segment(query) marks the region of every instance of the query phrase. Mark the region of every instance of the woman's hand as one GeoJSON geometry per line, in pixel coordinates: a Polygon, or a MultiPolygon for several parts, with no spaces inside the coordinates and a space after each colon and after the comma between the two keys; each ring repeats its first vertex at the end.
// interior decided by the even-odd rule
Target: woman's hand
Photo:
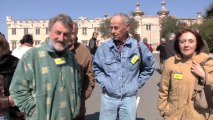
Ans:
{"type": "Polygon", "coordinates": [[[191,72],[198,76],[199,77],[203,79],[205,79],[205,72],[201,65],[200,64],[193,61],[192,62],[191,72]]]}

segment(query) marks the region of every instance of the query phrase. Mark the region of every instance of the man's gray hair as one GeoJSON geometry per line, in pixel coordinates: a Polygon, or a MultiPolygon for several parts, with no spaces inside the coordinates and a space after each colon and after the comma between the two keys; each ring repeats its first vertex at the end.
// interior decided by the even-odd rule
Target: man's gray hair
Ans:
{"type": "Polygon", "coordinates": [[[128,15],[124,13],[118,13],[114,15],[111,17],[120,16],[122,18],[123,18],[125,26],[126,25],[130,25],[130,19],[128,15]]]}
{"type": "Polygon", "coordinates": [[[73,21],[70,16],[69,16],[65,14],[60,14],[54,17],[49,20],[48,29],[50,31],[55,23],[59,21],[60,22],[65,26],[71,29],[69,30],[72,30],[73,26],[73,21]]]}

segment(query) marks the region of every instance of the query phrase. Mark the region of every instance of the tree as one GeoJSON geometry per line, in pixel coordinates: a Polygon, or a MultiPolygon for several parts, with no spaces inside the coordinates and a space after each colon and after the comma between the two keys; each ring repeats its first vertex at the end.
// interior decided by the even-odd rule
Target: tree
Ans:
{"type": "Polygon", "coordinates": [[[100,32],[103,38],[106,39],[110,37],[111,36],[110,25],[110,18],[106,18],[105,21],[104,19],[100,25],[100,32]]]}
{"type": "Polygon", "coordinates": [[[206,18],[208,19],[209,18],[213,18],[213,2],[206,11],[206,18]]]}
{"type": "Polygon", "coordinates": [[[133,35],[137,34],[137,30],[139,26],[139,23],[135,18],[131,17],[130,20],[130,27],[131,25],[130,32],[128,32],[132,35],[133,35]]]}
{"type": "Polygon", "coordinates": [[[205,19],[202,24],[196,26],[196,28],[198,28],[201,35],[203,39],[205,39],[210,49],[210,52],[213,52],[213,2],[206,10],[205,19]]]}
{"type": "Polygon", "coordinates": [[[211,52],[213,52],[213,18],[209,19],[207,19],[202,23],[204,24],[202,24],[198,27],[199,29],[199,31],[203,39],[205,39],[208,44],[209,47],[211,52]]]}
{"type": "MultiPolygon", "coordinates": [[[[106,18],[108,19],[104,19],[100,25],[100,32],[103,38],[106,39],[110,37],[111,37],[110,21],[110,18],[106,18]]],[[[135,35],[138,28],[139,24],[137,20],[135,18],[131,17],[130,20],[130,25],[131,27],[129,33],[133,35],[135,35]]]]}
{"type": "Polygon", "coordinates": [[[170,32],[171,33],[175,33],[180,30],[180,26],[182,26],[182,23],[179,23],[177,18],[175,18],[171,16],[169,16],[162,18],[160,21],[161,28],[160,32],[161,38],[167,38],[170,32]]]}

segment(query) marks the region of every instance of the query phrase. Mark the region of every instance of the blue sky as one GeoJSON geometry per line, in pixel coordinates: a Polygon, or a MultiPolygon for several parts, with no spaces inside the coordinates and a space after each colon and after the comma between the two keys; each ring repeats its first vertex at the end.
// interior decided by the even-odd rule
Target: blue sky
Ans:
{"type": "MultiPolygon", "coordinates": [[[[123,12],[129,14],[134,11],[136,3],[140,3],[142,11],[147,15],[156,15],[157,11],[161,9],[161,0],[0,0],[0,31],[7,35],[7,29],[5,19],[6,21],[6,16],[11,16],[15,19],[48,19],[60,13],[65,13],[69,15],[74,19],[78,19],[81,16],[85,16],[91,19],[95,17],[102,17],[106,14],[111,16],[112,15],[119,12],[123,12]]],[[[213,1],[213,0],[166,0],[166,6],[167,10],[169,10],[171,15],[175,15],[176,17],[191,18],[196,18],[197,14],[196,14],[199,10],[204,14],[206,10],[213,1]]]]}

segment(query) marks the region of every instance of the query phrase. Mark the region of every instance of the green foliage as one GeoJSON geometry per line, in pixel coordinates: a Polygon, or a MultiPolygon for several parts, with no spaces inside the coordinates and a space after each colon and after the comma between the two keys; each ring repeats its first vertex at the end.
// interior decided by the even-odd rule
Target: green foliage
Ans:
{"type": "Polygon", "coordinates": [[[199,29],[199,31],[203,39],[205,39],[207,42],[211,52],[213,52],[213,18],[209,19],[207,19],[202,23],[204,24],[202,24],[198,27],[199,29]]]}
{"type": "Polygon", "coordinates": [[[138,26],[139,28],[139,23],[136,19],[132,17],[131,19],[130,17],[130,29],[129,33],[132,35],[135,35],[137,32],[138,26]]]}
{"type": "Polygon", "coordinates": [[[110,24],[110,18],[106,18],[108,19],[103,20],[101,24],[100,25],[100,32],[103,38],[107,39],[107,38],[111,37],[110,24]]]}
{"type": "Polygon", "coordinates": [[[161,38],[167,38],[170,32],[171,33],[175,33],[180,30],[180,26],[184,25],[182,24],[184,23],[178,23],[178,19],[175,18],[171,16],[167,16],[169,17],[162,18],[160,22],[161,26],[161,31],[160,32],[161,38]]]}
{"type": "MultiPolygon", "coordinates": [[[[106,18],[108,19],[104,19],[100,25],[100,32],[103,38],[106,39],[110,37],[111,37],[110,21],[110,18],[106,18]]],[[[130,18],[130,32],[129,33],[133,35],[136,34],[137,29],[139,25],[138,21],[136,19],[132,18],[130,18]]]]}
{"type": "Polygon", "coordinates": [[[206,11],[206,18],[213,18],[213,2],[206,11]]]}

